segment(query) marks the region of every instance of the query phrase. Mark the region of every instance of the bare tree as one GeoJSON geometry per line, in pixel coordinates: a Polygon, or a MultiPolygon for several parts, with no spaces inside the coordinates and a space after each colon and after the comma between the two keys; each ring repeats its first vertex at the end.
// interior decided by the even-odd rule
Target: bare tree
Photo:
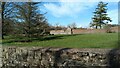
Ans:
{"type": "Polygon", "coordinates": [[[68,25],[68,27],[73,28],[71,29],[76,29],[77,27],[75,22],[73,23],[68,25]]]}

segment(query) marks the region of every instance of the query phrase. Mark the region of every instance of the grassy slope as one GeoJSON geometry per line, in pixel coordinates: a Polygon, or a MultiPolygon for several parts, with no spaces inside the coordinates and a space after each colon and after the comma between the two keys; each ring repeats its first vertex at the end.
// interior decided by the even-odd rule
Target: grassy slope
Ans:
{"type": "Polygon", "coordinates": [[[4,45],[12,45],[17,46],[15,45],[24,46],[42,46],[49,47],[47,46],[52,47],[66,47],[81,48],[113,48],[117,47],[118,43],[117,45],[118,39],[118,34],[116,33],[108,33],[103,34],[87,34],[71,35],[61,35],[53,36],[52,38],[48,37],[41,41],[40,39],[34,40],[31,42],[8,42],[12,40],[11,39],[7,39],[3,40],[4,45]]]}

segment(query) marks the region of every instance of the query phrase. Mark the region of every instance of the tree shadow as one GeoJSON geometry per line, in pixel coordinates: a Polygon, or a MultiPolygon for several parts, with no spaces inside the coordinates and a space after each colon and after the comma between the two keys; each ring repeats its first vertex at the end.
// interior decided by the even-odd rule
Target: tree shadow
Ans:
{"type": "MultiPolygon", "coordinates": [[[[46,36],[41,38],[37,38],[33,40],[36,40],[36,41],[39,40],[39,41],[57,40],[57,39],[64,39],[72,36],[77,36],[78,34],[72,34],[72,35],[53,35],[53,36],[46,36]]],[[[79,34],[79,35],[81,35],[79,34]]]]}
{"type": "Polygon", "coordinates": [[[80,63],[79,62],[79,66],[71,66],[71,64],[70,63],[74,62],[75,63],[77,61],[73,61],[69,62],[69,64],[66,60],[67,64],[65,65],[61,64],[64,66],[59,65],[59,63],[63,63],[62,59],[63,61],[63,57],[60,55],[62,54],[66,51],[72,49],[70,48],[62,48],[56,51],[52,50],[51,51],[49,47],[45,52],[44,54],[49,53],[53,53],[54,57],[54,62],[53,66],[49,67],[50,68],[88,68],[88,67],[83,65],[80,63]]]}
{"type": "Polygon", "coordinates": [[[10,43],[17,42],[21,42],[22,43],[26,42],[30,43],[28,42],[39,41],[45,41],[54,40],[63,39],[73,36],[82,35],[84,34],[74,34],[70,35],[51,35],[38,37],[29,38],[23,37],[24,38],[19,37],[15,37],[10,39],[11,38],[7,38],[8,41],[3,41],[2,44],[10,43]],[[11,39],[12,39],[12,40],[11,41],[11,39]]]}

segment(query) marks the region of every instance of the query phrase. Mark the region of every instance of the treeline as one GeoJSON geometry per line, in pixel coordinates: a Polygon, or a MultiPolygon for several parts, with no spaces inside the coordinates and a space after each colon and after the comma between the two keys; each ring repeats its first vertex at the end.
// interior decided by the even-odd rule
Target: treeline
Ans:
{"type": "Polygon", "coordinates": [[[16,37],[22,37],[31,38],[40,37],[48,33],[49,31],[50,26],[49,25],[46,18],[45,17],[45,13],[40,13],[39,5],[43,4],[42,3],[36,2],[1,2],[1,6],[2,10],[1,12],[2,18],[1,16],[2,20],[2,39],[4,39],[4,36],[7,35],[13,35],[14,37],[18,36],[16,37]]]}

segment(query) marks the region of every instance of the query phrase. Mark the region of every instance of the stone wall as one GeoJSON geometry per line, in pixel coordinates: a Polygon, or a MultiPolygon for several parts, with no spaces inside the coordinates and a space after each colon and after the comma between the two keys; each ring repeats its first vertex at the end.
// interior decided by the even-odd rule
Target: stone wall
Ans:
{"type": "Polygon", "coordinates": [[[58,35],[56,34],[72,34],[72,29],[70,28],[65,29],[67,30],[52,30],[51,29],[50,34],[58,35]]]}
{"type": "Polygon", "coordinates": [[[106,33],[106,30],[102,29],[74,29],[73,32],[73,34],[80,34],[93,33],[106,33]]]}
{"type": "MultiPolygon", "coordinates": [[[[60,34],[80,34],[93,33],[106,33],[106,30],[104,29],[72,29],[72,32],[70,28],[66,29],[68,30],[52,30],[51,29],[50,34],[55,34],[53,35],[60,34]]],[[[118,27],[111,27],[111,32],[118,32],[118,27]]]]}
{"type": "MultiPolygon", "coordinates": [[[[73,34],[80,34],[93,33],[106,33],[106,29],[73,29],[73,34]]],[[[117,34],[118,30],[118,27],[111,27],[110,31],[112,32],[116,32],[117,34]]]]}
{"type": "Polygon", "coordinates": [[[2,57],[3,64],[2,68],[62,68],[60,67],[65,68],[107,68],[111,66],[111,68],[120,68],[120,49],[112,49],[114,50],[110,49],[77,49],[73,48],[75,49],[67,48],[50,48],[34,47],[3,47],[3,51],[1,52],[3,52],[2,57]],[[116,66],[118,67],[115,67],[116,66]]]}

